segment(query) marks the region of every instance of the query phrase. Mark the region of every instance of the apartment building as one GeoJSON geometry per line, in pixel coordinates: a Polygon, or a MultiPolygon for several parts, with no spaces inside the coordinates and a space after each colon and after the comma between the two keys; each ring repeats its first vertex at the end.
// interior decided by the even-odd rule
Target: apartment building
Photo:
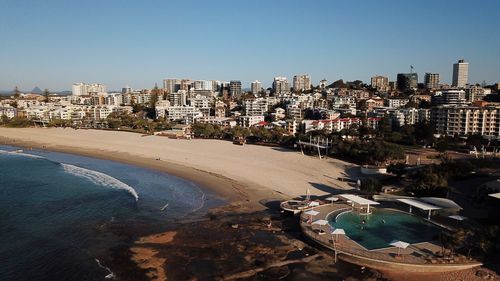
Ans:
{"type": "Polygon", "coordinates": [[[431,121],[435,126],[438,133],[443,135],[454,136],[454,135],[465,136],[473,134],[479,134],[490,139],[500,139],[500,106],[473,107],[471,106],[440,106],[431,109],[431,121]]]}

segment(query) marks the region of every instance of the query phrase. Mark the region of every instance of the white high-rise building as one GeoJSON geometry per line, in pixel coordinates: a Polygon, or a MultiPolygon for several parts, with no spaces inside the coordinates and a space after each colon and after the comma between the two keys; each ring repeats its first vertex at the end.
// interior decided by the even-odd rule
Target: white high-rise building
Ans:
{"type": "Polygon", "coordinates": [[[82,96],[94,94],[103,94],[107,93],[107,90],[105,85],[96,83],[89,84],[83,83],[76,83],[72,85],[72,94],[75,96],[82,96]]]}
{"type": "Polygon", "coordinates": [[[194,84],[194,90],[197,91],[212,91],[213,89],[213,82],[210,80],[195,80],[193,84],[194,84]]]}
{"type": "Polygon", "coordinates": [[[303,75],[295,75],[293,79],[293,90],[296,91],[303,91],[310,90],[311,88],[311,80],[310,75],[306,74],[301,74],[303,75]]]}
{"type": "Polygon", "coordinates": [[[452,86],[461,88],[465,88],[468,83],[468,73],[469,63],[464,61],[463,58],[453,65],[453,75],[452,86]]]}
{"type": "Polygon", "coordinates": [[[168,93],[174,93],[181,89],[181,85],[182,79],[174,78],[163,79],[163,87],[166,91],[168,93]]]}
{"type": "Polygon", "coordinates": [[[290,85],[286,77],[275,77],[274,80],[273,85],[274,93],[278,95],[288,93],[290,90],[290,85]]]}
{"type": "Polygon", "coordinates": [[[251,88],[252,94],[257,95],[262,89],[262,83],[257,80],[251,83],[251,88]]]}

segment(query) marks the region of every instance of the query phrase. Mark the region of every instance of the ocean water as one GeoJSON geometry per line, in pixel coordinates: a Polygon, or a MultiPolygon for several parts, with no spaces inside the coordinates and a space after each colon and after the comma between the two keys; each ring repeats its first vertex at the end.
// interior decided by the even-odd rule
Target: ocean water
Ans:
{"type": "Polygon", "coordinates": [[[17,148],[0,145],[0,280],[114,280],[113,270],[104,263],[112,248],[127,242],[123,238],[108,231],[109,227],[117,226],[124,228],[135,225],[167,225],[184,218],[190,218],[203,215],[207,207],[219,204],[223,202],[191,182],[162,173],[125,164],[61,153],[34,150],[21,153],[11,153],[17,148]]]}

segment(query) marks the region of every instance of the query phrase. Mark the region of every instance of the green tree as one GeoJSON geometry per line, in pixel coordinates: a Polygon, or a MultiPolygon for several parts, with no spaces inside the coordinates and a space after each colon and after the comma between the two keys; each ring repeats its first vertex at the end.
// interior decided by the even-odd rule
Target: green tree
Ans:
{"type": "Polygon", "coordinates": [[[44,98],[44,102],[48,103],[50,100],[50,93],[48,89],[45,89],[43,93],[44,98]]]}
{"type": "Polygon", "coordinates": [[[394,164],[390,164],[387,169],[387,172],[394,174],[398,177],[402,177],[406,172],[405,168],[407,167],[405,164],[401,162],[398,162],[394,164]]]}
{"type": "Polygon", "coordinates": [[[406,191],[413,192],[417,196],[445,196],[448,190],[448,175],[446,169],[440,169],[440,166],[436,165],[429,165],[419,170],[415,175],[413,179],[413,184],[408,187],[406,191]]]}
{"type": "Polygon", "coordinates": [[[15,99],[18,99],[20,97],[20,93],[21,93],[18,88],[17,85],[14,90],[14,94],[13,95],[15,99]]]}
{"type": "Polygon", "coordinates": [[[360,188],[361,190],[370,194],[376,194],[381,192],[382,188],[382,187],[381,183],[377,180],[373,178],[366,178],[361,180],[361,184],[360,188]]]}
{"type": "Polygon", "coordinates": [[[202,138],[212,138],[215,134],[215,129],[213,125],[204,123],[196,123],[192,125],[192,131],[195,137],[202,138]]]}
{"type": "Polygon", "coordinates": [[[444,152],[449,149],[448,148],[449,146],[447,138],[441,138],[436,144],[436,150],[439,152],[444,152]]]}
{"type": "Polygon", "coordinates": [[[434,138],[435,130],[432,126],[427,123],[419,123],[414,126],[415,130],[415,137],[417,141],[422,143],[425,145],[432,145],[435,141],[435,136],[434,138]]]}
{"type": "Polygon", "coordinates": [[[475,146],[476,148],[480,148],[482,144],[483,144],[485,139],[480,135],[482,134],[473,134],[468,137],[466,143],[470,146],[475,146]]]}
{"type": "Polygon", "coordinates": [[[231,127],[230,132],[229,132],[233,139],[236,138],[246,138],[250,135],[250,131],[246,128],[244,128],[240,126],[236,126],[232,128],[231,127]]]}

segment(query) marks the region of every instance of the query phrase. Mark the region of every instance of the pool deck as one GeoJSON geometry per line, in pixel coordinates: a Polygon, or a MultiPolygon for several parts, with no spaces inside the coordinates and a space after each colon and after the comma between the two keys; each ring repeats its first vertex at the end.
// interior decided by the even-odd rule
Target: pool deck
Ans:
{"type": "MultiPolygon", "coordinates": [[[[442,272],[462,270],[482,265],[481,263],[473,260],[468,259],[464,256],[460,256],[456,255],[451,258],[445,258],[438,256],[441,251],[441,246],[432,242],[425,242],[411,245],[405,249],[400,249],[400,255],[398,256],[398,249],[394,247],[372,250],[368,250],[349,238],[348,235],[338,235],[335,244],[333,240],[335,236],[328,233],[320,235],[318,230],[322,228],[328,232],[331,230],[329,225],[323,227],[309,224],[309,216],[302,213],[300,217],[300,225],[303,232],[308,238],[321,245],[335,252],[339,258],[348,262],[381,270],[394,270],[414,272],[442,272]]],[[[344,203],[337,203],[333,204],[326,204],[311,208],[320,213],[313,217],[311,221],[326,219],[330,213],[344,209],[349,211],[352,207],[344,203]]]]}

